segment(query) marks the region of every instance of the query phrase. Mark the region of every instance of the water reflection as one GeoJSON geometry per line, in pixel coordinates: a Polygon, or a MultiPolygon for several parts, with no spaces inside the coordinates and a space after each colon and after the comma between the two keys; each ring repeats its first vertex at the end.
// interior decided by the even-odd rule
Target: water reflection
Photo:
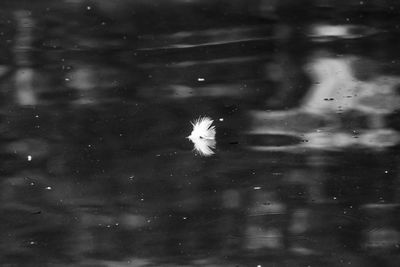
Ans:
{"type": "Polygon", "coordinates": [[[333,41],[340,38],[349,39],[360,38],[375,34],[379,31],[368,26],[360,25],[334,25],[324,24],[320,24],[312,25],[309,31],[309,36],[315,40],[313,41],[324,42],[333,41]]]}
{"type": "Polygon", "coordinates": [[[283,149],[287,150],[312,148],[317,149],[342,149],[348,147],[365,148],[377,148],[395,146],[400,140],[399,133],[395,130],[387,127],[385,115],[400,109],[400,100],[396,90],[399,84],[400,77],[386,76],[378,76],[377,78],[365,81],[358,80],[354,75],[354,57],[335,57],[317,54],[305,66],[306,71],[310,73],[313,85],[296,108],[283,111],[253,111],[251,115],[253,123],[250,133],[260,135],[271,135],[276,134],[297,136],[303,140],[296,145],[282,146],[276,146],[252,147],[257,150],[283,149]]]}
{"type": "MultiPolygon", "coordinates": [[[[45,1],[35,4],[28,10],[8,1],[2,3],[4,20],[0,21],[0,80],[3,99],[0,104],[0,135],[2,139],[0,193],[0,264],[7,266],[337,266],[397,266],[400,240],[398,206],[400,193],[398,164],[399,130],[398,122],[399,98],[399,74],[393,61],[398,55],[390,40],[398,40],[397,32],[377,30],[390,21],[390,17],[381,20],[372,28],[368,22],[337,23],[319,22],[328,7],[339,16],[354,17],[354,3],[333,5],[328,1],[313,4],[307,11],[290,3],[275,1],[223,1],[168,1],[161,3],[150,1],[97,1],[89,4],[85,1],[66,0],[64,6],[45,1]],[[212,117],[218,129],[215,155],[204,158],[192,154],[192,145],[185,138],[191,130],[187,122],[203,113],[212,117]],[[378,42],[386,48],[376,54],[362,49],[378,42]],[[294,15],[309,17],[301,22],[294,15]]],[[[385,7],[378,3],[365,5],[375,20],[385,7]]]]}

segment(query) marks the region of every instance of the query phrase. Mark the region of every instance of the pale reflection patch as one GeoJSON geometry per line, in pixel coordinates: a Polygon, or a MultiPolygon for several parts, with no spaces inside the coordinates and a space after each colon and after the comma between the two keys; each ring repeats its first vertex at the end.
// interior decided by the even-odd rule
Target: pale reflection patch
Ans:
{"type": "MultiPolygon", "coordinates": [[[[397,89],[400,83],[400,76],[377,76],[367,80],[359,79],[357,75],[357,64],[358,58],[353,56],[339,57],[316,54],[305,67],[313,82],[309,89],[297,107],[291,109],[274,111],[256,110],[249,112],[252,119],[251,126],[247,134],[252,135],[263,135],[265,140],[276,135],[297,137],[300,141],[296,144],[274,145],[252,144],[251,149],[259,151],[294,151],[303,152],[307,149],[326,150],[342,150],[347,148],[370,149],[380,150],[399,144],[400,140],[400,134],[396,129],[391,129],[386,120],[386,115],[394,112],[400,108],[400,99],[397,93],[397,89]]],[[[331,28],[336,30],[335,34],[339,34],[339,28],[331,28]]]]}

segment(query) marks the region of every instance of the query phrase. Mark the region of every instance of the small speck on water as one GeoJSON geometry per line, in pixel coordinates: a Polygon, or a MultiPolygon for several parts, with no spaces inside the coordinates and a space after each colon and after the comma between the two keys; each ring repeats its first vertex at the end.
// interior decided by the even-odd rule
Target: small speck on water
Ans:
{"type": "Polygon", "coordinates": [[[27,158],[28,161],[32,161],[32,156],[30,155],[28,155],[27,158]]]}
{"type": "Polygon", "coordinates": [[[224,118],[219,118],[219,121],[222,121],[220,122],[224,121],[224,118]]]}
{"type": "Polygon", "coordinates": [[[200,78],[196,79],[200,82],[202,82],[206,80],[203,78],[200,78]]]}
{"type": "Polygon", "coordinates": [[[49,190],[53,189],[49,186],[44,189],[49,190]]]}
{"type": "Polygon", "coordinates": [[[86,8],[87,10],[91,10],[91,6],[87,6],[86,8]]]}
{"type": "Polygon", "coordinates": [[[260,186],[256,186],[252,188],[255,190],[260,190],[262,188],[260,186]]]}

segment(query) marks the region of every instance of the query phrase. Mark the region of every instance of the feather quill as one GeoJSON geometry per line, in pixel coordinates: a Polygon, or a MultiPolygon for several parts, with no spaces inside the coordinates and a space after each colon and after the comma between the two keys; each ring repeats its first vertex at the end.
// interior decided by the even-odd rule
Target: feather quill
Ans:
{"type": "Polygon", "coordinates": [[[194,148],[200,155],[205,156],[209,156],[215,153],[213,150],[216,146],[215,136],[216,134],[216,130],[214,125],[212,125],[213,121],[210,117],[200,117],[192,122],[193,129],[191,135],[187,137],[189,139],[194,143],[194,148]]]}

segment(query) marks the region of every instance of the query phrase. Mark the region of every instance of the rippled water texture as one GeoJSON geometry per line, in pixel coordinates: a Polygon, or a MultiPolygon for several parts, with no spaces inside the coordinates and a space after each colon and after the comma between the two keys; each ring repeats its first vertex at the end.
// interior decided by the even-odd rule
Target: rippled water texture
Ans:
{"type": "Polygon", "coordinates": [[[86,267],[159,266],[265,266],[271,267],[330,266],[376,267],[398,266],[400,246],[400,170],[399,166],[400,122],[400,95],[399,4],[395,1],[327,1],[221,0],[109,1],[105,0],[15,1],[0,1],[0,266],[82,266],[86,267]],[[216,128],[216,137],[207,144],[209,157],[197,153],[188,137],[193,129],[190,123],[201,116],[210,116],[216,128]]]}

